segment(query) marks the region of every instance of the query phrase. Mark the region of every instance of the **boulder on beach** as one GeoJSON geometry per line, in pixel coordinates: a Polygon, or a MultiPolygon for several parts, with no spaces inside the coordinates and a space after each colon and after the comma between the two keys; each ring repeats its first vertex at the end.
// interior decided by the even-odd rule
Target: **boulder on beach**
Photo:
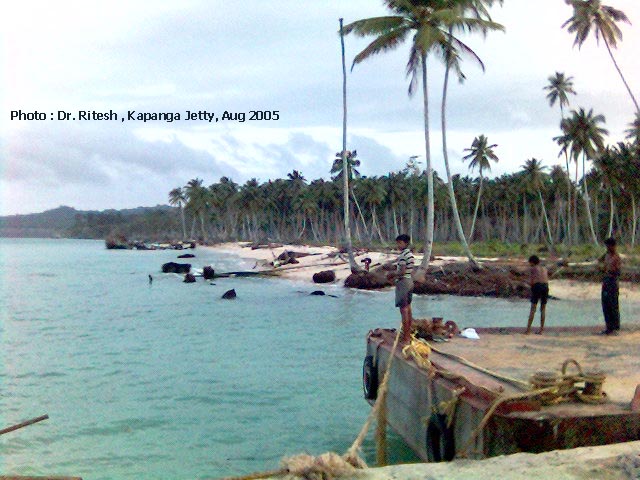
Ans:
{"type": "Polygon", "coordinates": [[[189,273],[191,268],[191,264],[182,264],[174,262],[169,262],[162,265],[162,273],[189,273]]]}
{"type": "Polygon", "coordinates": [[[334,270],[327,270],[314,273],[312,277],[314,283],[328,283],[332,282],[336,280],[336,276],[334,270]]]}
{"type": "Polygon", "coordinates": [[[235,289],[232,289],[227,291],[222,295],[222,299],[235,299],[237,296],[235,289]]]}
{"type": "Polygon", "coordinates": [[[196,278],[193,274],[189,273],[187,273],[184,278],[184,283],[194,283],[196,282],[196,278]]]}

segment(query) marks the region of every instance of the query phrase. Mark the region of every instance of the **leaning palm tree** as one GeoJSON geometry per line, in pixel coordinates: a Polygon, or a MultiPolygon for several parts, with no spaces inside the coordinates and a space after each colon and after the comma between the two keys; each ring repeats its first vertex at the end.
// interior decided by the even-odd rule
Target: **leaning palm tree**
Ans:
{"type": "Polygon", "coordinates": [[[612,48],[616,48],[618,40],[622,40],[622,33],[616,22],[630,22],[625,13],[612,7],[603,5],[600,0],[564,0],[567,4],[573,7],[574,11],[573,15],[561,27],[568,27],[568,31],[576,34],[574,44],[580,48],[593,28],[597,44],[602,38],[615,67],[623,82],[635,106],[636,112],[640,115],[640,107],[613,55],[612,48]]]}
{"type": "MultiPolygon", "coordinates": [[[[453,31],[455,24],[453,20],[463,18],[467,11],[475,17],[476,22],[457,22],[459,28],[471,31],[480,30],[485,36],[488,30],[504,30],[503,26],[493,22],[485,8],[485,4],[490,7],[494,0],[458,0],[451,3],[452,18],[449,22],[448,39],[444,54],[445,64],[445,70],[441,108],[441,127],[443,151],[443,156],[447,178],[447,187],[452,210],[453,218],[459,239],[470,262],[476,266],[479,266],[471,251],[463,230],[459,215],[448,158],[446,127],[446,104],[450,71],[453,66],[461,83],[465,78],[460,69],[460,55],[457,50],[454,50],[452,45],[453,31]]],[[[468,54],[471,58],[476,60],[484,71],[484,65],[474,51],[462,44],[464,48],[460,51],[468,54]]]]}
{"type": "MultiPolygon", "coordinates": [[[[548,76],[549,84],[543,88],[548,91],[547,98],[551,107],[557,102],[560,108],[561,118],[561,123],[564,118],[564,106],[569,106],[569,99],[568,94],[576,95],[573,85],[573,77],[566,77],[564,73],[560,72],[556,72],[554,76],[548,76]]],[[[565,151],[565,160],[567,172],[567,211],[566,234],[567,241],[570,246],[571,238],[570,234],[571,230],[571,180],[569,166],[569,156],[567,151],[565,151]]]]}
{"type": "Polygon", "coordinates": [[[360,36],[376,36],[374,40],[354,58],[353,66],[377,54],[396,48],[413,32],[408,63],[406,68],[407,76],[411,77],[408,94],[412,96],[416,89],[420,76],[422,81],[427,184],[428,191],[427,202],[427,217],[422,268],[426,268],[429,263],[433,245],[434,227],[434,196],[433,173],[431,162],[427,73],[427,58],[429,53],[433,51],[443,56],[447,52],[456,52],[469,49],[458,38],[449,33],[450,29],[466,23],[472,24],[479,19],[461,17],[454,20],[449,3],[444,1],[392,0],[385,0],[385,4],[393,13],[387,16],[358,20],[344,27],[345,33],[354,33],[360,36]]]}
{"type": "Polygon", "coordinates": [[[173,188],[169,193],[169,204],[173,206],[178,206],[180,210],[183,236],[183,240],[185,240],[187,236],[186,233],[186,227],[184,211],[184,206],[186,201],[186,197],[184,192],[181,187],[173,188]]]}
{"type": "Polygon", "coordinates": [[[548,218],[541,190],[544,183],[545,171],[546,169],[539,160],[532,158],[525,162],[525,163],[522,167],[526,187],[530,190],[536,192],[540,201],[542,212],[546,227],[549,245],[553,247],[553,240],[548,218]]]}
{"type": "Polygon", "coordinates": [[[484,170],[491,171],[490,161],[498,162],[499,159],[493,150],[498,144],[488,145],[488,138],[484,135],[480,135],[479,137],[475,137],[470,148],[464,150],[471,152],[462,158],[470,161],[468,168],[472,171],[478,167],[480,179],[479,189],[471,227],[468,237],[470,243],[472,241],[483,187],[483,174],[484,170]]]}
{"type": "Polygon", "coordinates": [[[594,245],[598,245],[591,214],[590,203],[586,179],[586,169],[585,164],[587,160],[593,160],[604,148],[604,136],[608,134],[607,130],[598,125],[605,122],[605,117],[602,115],[594,115],[592,109],[587,112],[582,108],[577,111],[573,110],[570,117],[565,118],[561,123],[561,128],[563,135],[554,138],[562,148],[560,152],[568,151],[570,156],[576,164],[576,184],[577,182],[578,160],[582,156],[583,188],[583,197],[585,204],[590,231],[594,245]]]}

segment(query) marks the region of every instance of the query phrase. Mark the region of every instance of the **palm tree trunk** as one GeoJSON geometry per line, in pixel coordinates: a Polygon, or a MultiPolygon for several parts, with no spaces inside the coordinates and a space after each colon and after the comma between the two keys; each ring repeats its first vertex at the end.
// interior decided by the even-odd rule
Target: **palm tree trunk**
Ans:
{"type": "Polygon", "coordinates": [[[596,233],[595,233],[593,221],[591,213],[589,196],[588,191],[586,174],[585,167],[585,159],[583,154],[583,199],[584,199],[588,222],[593,242],[596,247],[598,244],[596,233]]]}
{"type": "Polygon", "coordinates": [[[553,240],[548,218],[541,191],[538,188],[538,194],[541,205],[543,216],[545,223],[547,231],[548,239],[550,246],[553,247],[553,240]]]}
{"type": "Polygon", "coordinates": [[[347,245],[347,250],[350,267],[353,272],[359,269],[354,257],[349,219],[350,210],[349,205],[349,172],[347,160],[346,142],[347,136],[347,81],[345,59],[344,32],[343,31],[343,19],[339,18],[340,30],[341,52],[343,79],[343,130],[342,153],[343,175],[343,196],[344,210],[343,208],[345,231],[345,238],[347,245]]]}
{"type": "Polygon", "coordinates": [[[372,231],[374,227],[375,228],[378,234],[380,240],[382,244],[386,243],[385,239],[384,239],[379,226],[377,219],[375,204],[371,204],[372,214],[372,231]]]}
{"type": "Polygon", "coordinates": [[[566,223],[566,244],[570,247],[572,243],[571,238],[571,192],[572,186],[570,177],[569,162],[568,154],[565,150],[565,156],[567,172],[567,214],[566,223]]]}
{"type": "Polygon", "coordinates": [[[207,242],[207,237],[206,233],[205,228],[204,211],[202,210],[201,209],[200,214],[201,231],[202,233],[203,241],[207,242]]]}
{"type": "Polygon", "coordinates": [[[602,36],[610,56],[618,73],[620,76],[636,108],[636,113],[640,116],[640,107],[628,84],[617,63],[605,35],[602,36]]]}
{"type": "Polygon", "coordinates": [[[479,190],[475,207],[473,216],[472,223],[469,235],[469,242],[472,242],[477,216],[478,211],[480,203],[481,196],[483,184],[483,177],[481,169],[480,171],[480,179],[479,190]]]}
{"type": "Polygon", "coordinates": [[[609,238],[611,237],[613,232],[614,210],[614,204],[613,191],[611,187],[609,194],[610,192],[609,198],[610,202],[610,211],[609,220],[608,233],[607,237],[609,238]]]}
{"type": "Polygon", "coordinates": [[[523,194],[523,236],[522,243],[528,243],[528,222],[527,213],[526,196],[527,195],[523,194]]]}
{"type": "Polygon", "coordinates": [[[397,218],[397,214],[395,206],[391,208],[393,209],[392,210],[394,234],[396,238],[399,234],[398,223],[397,218]]]}
{"type": "Polygon", "coordinates": [[[194,211],[194,214],[192,220],[192,224],[190,234],[190,239],[193,239],[195,236],[195,230],[196,226],[197,218],[194,211]]]}
{"type": "Polygon", "coordinates": [[[187,235],[186,234],[186,228],[185,217],[184,206],[181,202],[180,204],[181,222],[182,226],[183,238],[183,240],[186,240],[187,235]]]}
{"type": "Polygon", "coordinates": [[[427,219],[424,246],[424,255],[420,266],[425,269],[429,266],[433,246],[434,228],[434,202],[433,179],[433,174],[431,164],[429,128],[428,91],[427,80],[426,53],[422,53],[422,78],[424,111],[424,129],[426,162],[427,184],[428,191],[427,194],[427,219]]]}
{"type": "Polygon", "coordinates": [[[631,247],[633,248],[635,244],[636,224],[637,220],[636,211],[636,207],[635,198],[633,194],[631,194],[632,214],[632,224],[631,243],[631,247]]]}
{"type": "MultiPolygon", "coordinates": [[[[454,224],[457,231],[458,238],[462,245],[464,251],[469,260],[475,267],[479,267],[478,263],[475,259],[471,251],[463,230],[458,209],[448,160],[446,128],[446,102],[448,87],[448,82],[450,70],[449,57],[450,54],[448,52],[447,57],[441,106],[441,127],[442,135],[443,155],[447,178],[447,185],[452,211],[454,224]]],[[[449,29],[449,38],[451,38],[452,32],[452,26],[449,29]]],[[[451,47],[450,39],[447,48],[450,49],[451,47]]]]}
{"type": "Polygon", "coordinates": [[[366,237],[370,237],[369,232],[367,228],[365,219],[359,204],[355,195],[354,190],[355,189],[351,188],[351,196],[355,204],[360,218],[363,225],[363,229],[366,237]]]}

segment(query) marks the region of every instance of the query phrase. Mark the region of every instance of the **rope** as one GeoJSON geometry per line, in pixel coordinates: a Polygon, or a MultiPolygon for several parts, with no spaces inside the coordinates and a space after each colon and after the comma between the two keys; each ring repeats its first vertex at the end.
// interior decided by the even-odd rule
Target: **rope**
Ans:
{"type": "MultiPolygon", "coordinates": [[[[476,370],[487,374],[493,377],[507,382],[521,389],[526,390],[530,389],[529,383],[525,382],[521,380],[503,375],[480,366],[458,355],[443,351],[437,348],[433,345],[429,344],[431,349],[439,354],[456,360],[463,364],[476,370]]],[[[459,374],[458,377],[465,378],[459,374]]]]}
{"type": "Polygon", "coordinates": [[[429,358],[432,349],[429,344],[421,339],[418,339],[414,336],[412,336],[410,344],[406,345],[402,350],[403,358],[408,359],[411,357],[418,367],[429,371],[429,378],[433,377],[435,370],[429,358]]]}
{"type": "Polygon", "coordinates": [[[459,396],[467,389],[464,387],[460,387],[462,388],[457,389],[452,392],[452,398],[448,401],[443,401],[439,403],[437,409],[433,408],[440,414],[446,415],[447,419],[447,429],[452,427],[455,416],[456,409],[459,402],[459,396]]]}
{"type": "Polygon", "coordinates": [[[343,457],[348,460],[346,461],[360,459],[358,460],[365,466],[362,468],[366,468],[366,464],[359,458],[358,453],[372,422],[376,417],[381,406],[385,399],[390,371],[401,333],[400,327],[397,331],[396,335],[385,374],[381,383],[378,389],[378,395],[373,407],[359,434],[351,446],[347,451],[343,457]]]}
{"type": "Polygon", "coordinates": [[[465,445],[458,456],[462,457],[466,455],[467,450],[486,425],[499,406],[506,402],[521,399],[538,397],[542,404],[549,405],[570,400],[574,398],[585,403],[602,403],[606,401],[606,394],[602,390],[602,385],[606,376],[601,372],[594,372],[584,373],[579,363],[573,359],[567,359],[562,366],[560,376],[555,372],[536,372],[531,379],[532,391],[496,398],[478,426],[474,429],[465,445]],[[579,375],[567,375],[567,367],[573,363],[578,369],[579,375]],[[585,386],[581,389],[576,383],[585,382],[585,386]]]}
{"type": "MultiPolygon", "coordinates": [[[[377,418],[379,423],[386,422],[386,411],[385,404],[391,367],[400,338],[401,330],[398,327],[385,374],[382,381],[378,388],[378,396],[360,432],[346,453],[341,456],[333,451],[315,457],[307,454],[303,454],[285,458],[281,462],[282,468],[275,470],[254,473],[243,476],[233,477],[227,477],[221,480],[256,480],[276,476],[281,476],[289,474],[299,476],[303,478],[312,478],[329,479],[339,476],[352,475],[359,469],[364,469],[368,468],[365,461],[359,455],[360,449],[373,420],[377,418]]],[[[378,435],[380,445],[376,445],[379,453],[385,454],[385,446],[381,444],[384,440],[382,433],[378,435]]],[[[378,429],[382,429],[379,424],[378,429]]]]}

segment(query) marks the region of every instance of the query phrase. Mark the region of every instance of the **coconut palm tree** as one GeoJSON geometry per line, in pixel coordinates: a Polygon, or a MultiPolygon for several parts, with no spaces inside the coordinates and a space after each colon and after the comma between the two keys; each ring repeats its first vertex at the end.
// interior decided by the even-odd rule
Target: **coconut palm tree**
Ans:
{"type": "Polygon", "coordinates": [[[547,231],[549,245],[553,246],[553,239],[544,202],[541,191],[544,184],[544,180],[546,167],[542,165],[541,161],[531,157],[523,166],[522,165],[524,177],[526,187],[535,192],[536,192],[540,201],[542,211],[547,231]]]}
{"type": "Polygon", "coordinates": [[[586,178],[586,169],[585,164],[587,160],[593,160],[604,148],[604,136],[608,134],[607,130],[598,125],[605,122],[605,117],[602,115],[594,115],[592,108],[587,113],[582,107],[578,111],[572,110],[571,116],[564,119],[561,123],[561,128],[563,135],[554,138],[562,148],[560,152],[568,151],[570,156],[576,163],[576,184],[577,180],[578,160],[580,156],[582,157],[583,187],[583,197],[585,204],[590,231],[594,245],[598,245],[597,237],[595,233],[591,211],[586,178]]]}
{"type": "MultiPolygon", "coordinates": [[[[453,31],[455,24],[450,22],[448,32],[448,40],[444,54],[445,70],[441,108],[441,127],[443,151],[443,156],[447,178],[447,186],[454,222],[459,239],[470,262],[476,266],[479,266],[470,249],[461,224],[450,169],[448,157],[446,127],[446,104],[450,69],[454,68],[461,83],[465,78],[460,69],[460,54],[454,50],[452,45],[453,31]]],[[[468,12],[474,15],[477,22],[461,22],[457,25],[464,30],[479,30],[486,36],[487,30],[504,30],[503,26],[491,21],[485,6],[489,6],[494,2],[491,0],[479,1],[460,0],[452,2],[452,13],[459,18],[464,16],[468,12]]],[[[467,45],[463,45],[462,52],[466,53],[479,64],[484,72],[484,65],[478,56],[467,45]]]]}
{"type": "Polygon", "coordinates": [[[640,113],[637,113],[635,117],[634,121],[629,124],[629,128],[625,131],[626,135],[625,138],[629,140],[638,147],[640,147],[640,113]]]}
{"type": "Polygon", "coordinates": [[[490,171],[491,169],[490,161],[498,162],[499,159],[493,150],[498,144],[488,144],[488,139],[484,134],[474,138],[471,147],[463,150],[471,153],[464,156],[462,160],[471,160],[467,168],[472,171],[478,168],[480,180],[478,194],[471,227],[468,237],[470,243],[472,241],[483,187],[483,174],[485,170],[490,171]]]}
{"type": "Polygon", "coordinates": [[[187,199],[187,208],[200,218],[202,239],[206,242],[207,238],[205,223],[205,214],[209,201],[208,190],[203,185],[203,180],[198,178],[190,180],[184,188],[185,195],[187,199]]]}
{"type": "Polygon", "coordinates": [[[341,44],[341,57],[343,80],[342,86],[343,100],[343,133],[341,157],[342,163],[342,169],[345,174],[343,177],[343,212],[348,259],[352,273],[360,270],[354,258],[350,227],[349,186],[350,175],[346,174],[349,172],[348,165],[347,136],[347,81],[345,57],[345,53],[344,36],[345,32],[342,18],[339,19],[340,31],[339,29],[341,44]]]}
{"type": "Polygon", "coordinates": [[[186,202],[186,197],[184,192],[181,187],[173,188],[169,193],[169,204],[173,206],[178,206],[180,210],[183,236],[183,240],[187,239],[186,238],[186,227],[184,211],[184,206],[186,202]]]}
{"type": "Polygon", "coordinates": [[[376,231],[380,240],[383,244],[386,243],[381,231],[377,215],[376,207],[382,204],[387,196],[387,193],[381,181],[375,177],[370,177],[368,178],[363,178],[360,184],[360,188],[363,194],[364,200],[369,206],[371,213],[371,227],[372,237],[374,230],[376,231]]]}
{"type": "MultiPolygon", "coordinates": [[[[566,77],[564,73],[556,71],[555,75],[548,77],[549,84],[543,88],[548,91],[547,98],[551,107],[557,102],[560,108],[561,118],[561,123],[564,118],[564,106],[570,105],[568,94],[576,95],[573,85],[573,77],[566,77]]],[[[569,245],[571,244],[571,238],[570,234],[571,230],[571,180],[569,166],[569,155],[565,149],[565,160],[567,172],[567,211],[566,234],[566,238],[569,245]]]]}
{"type": "Polygon", "coordinates": [[[453,52],[466,51],[471,49],[450,33],[450,29],[454,30],[461,25],[474,25],[480,21],[476,18],[456,17],[447,1],[385,0],[385,4],[393,13],[387,16],[358,20],[344,27],[344,33],[354,33],[360,36],[375,36],[374,40],[354,58],[353,66],[377,54],[396,48],[413,32],[406,72],[411,78],[409,86],[409,96],[413,95],[421,76],[423,99],[425,149],[428,196],[427,201],[427,216],[424,253],[422,268],[428,266],[432,250],[434,230],[434,196],[433,173],[431,162],[427,73],[427,56],[432,51],[444,56],[447,51],[453,56],[453,52]]]}
{"type": "Polygon", "coordinates": [[[624,12],[609,6],[602,5],[600,0],[566,0],[564,1],[574,9],[573,16],[566,21],[561,27],[567,27],[568,32],[575,33],[574,47],[576,45],[580,48],[593,29],[597,44],[602,37],[613,63],[625,86],[635,106],[636,112],[640,115],[640,107],[613,55],[612,48],[616,48],[618,40],[622,40],[622,33],[616,22],[631,23],[624,12]]]}

